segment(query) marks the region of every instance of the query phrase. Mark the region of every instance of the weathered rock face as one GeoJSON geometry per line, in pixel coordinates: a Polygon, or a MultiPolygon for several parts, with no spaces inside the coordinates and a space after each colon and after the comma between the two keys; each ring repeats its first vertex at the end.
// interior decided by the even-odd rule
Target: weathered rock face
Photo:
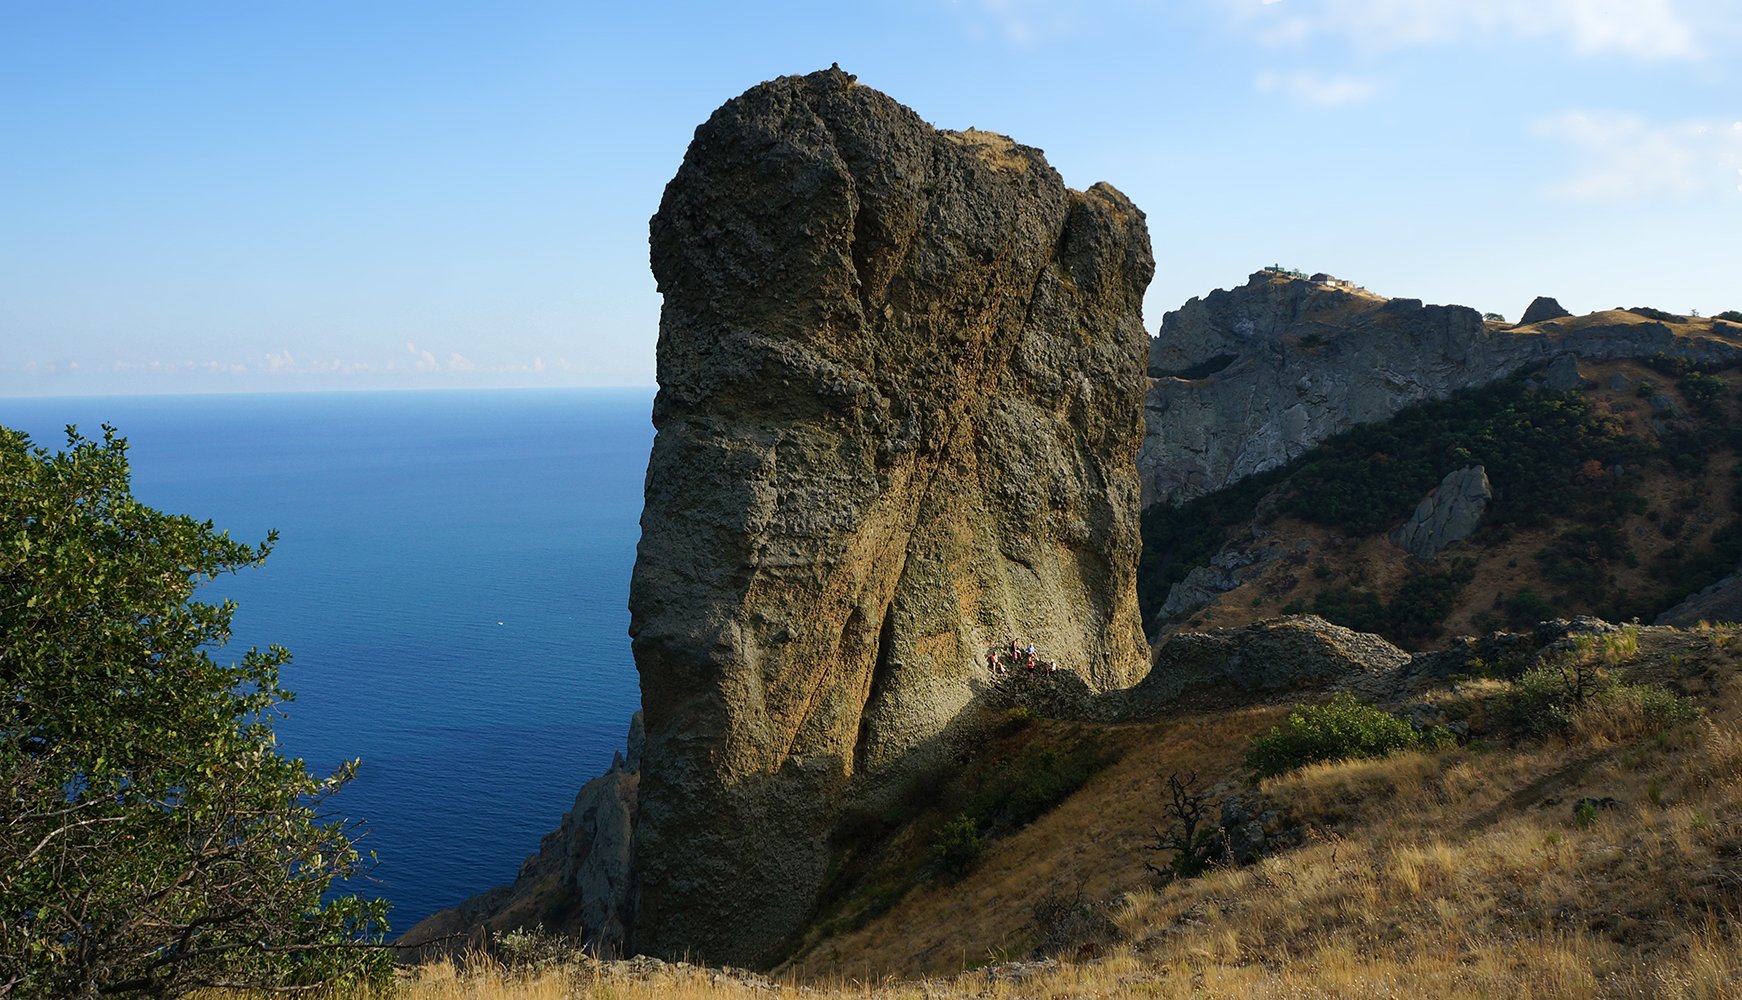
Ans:
{"type": "Polygon", "coordinates": [[[632,723],[627,757],[617,755],[607,772],[584,785],[556,833],[562,865],[561,885],[566,898],[575,901],[582,945],[594,954],[609,957],[623,954],[634,922],[635,900],[633,833],[636,817],[643,716],[637,712],[632,723]]]}
{"type": "Polygon", "coordinates": [[[542,837],[538,852],[525,859],[512,885],[494,888],[426,918],[401,935],[398,943],[407,947],[432,943],[427,953],[405,952],[400,958],[418,960],[487,946],[491,933],[535,926],[573,938],[592,954],[608,958],[624,953],[634,918],[635,898],[633,836],[637,810],[638,773],[643,742],[642,714],[631,717],[626,754],[617,753],[608,771],[584,784],[557,829],[542,837]]]}
{"type": "Polygon", "coordinates": [[[892,795],[948,746],[983,683],[983,651],[1015,636],[1102,689],[1135,682],[1147,660],[1134,591],[1145,337],[1139,303],[1154,270],[1142,213],[1108,185],[1070,192],[1038,151],[986,132],[938,132],[895,101],[834,70],[762,84],[723,106],[699,130],[651,225],[652,265],[664,299],[658,352],[659,396],[630,611],[646,724],[635,849],[640,887],[636,949],[750,964],[769,962],[812,912],[829,863],[828,836],[842,802],[892,795]]]}
{"type": "Polygon", "coordinates": [[[1652,624],[1682,627],[1691,627],[1701,622],[1742,622],[1742,569],[1691,595],[1668,610],[1658,615],[1652,624]]]}
{"type": "Polygon", "coordinates": [[[1407,522],[1390,536],[1393,542],[1420,560],[1432,560],[1444,547],[1473,535],[1493,495],[1484,466],[1477,465],[1448,473],[1437,487],[1424,498],[1407,522]]]}
{"type": "Polygon", "coordinates": [[[1631,312],[1612,311],[1512,327],[1486,326],[1475,310],[1460,306],[1425,306],[1413,299],[1387,299],[1356,289],[1331,287],[1273,272],[1258,272],[1240,289],[1216,291],[1167,314],[1153,343],[1150,366],[1154,381],[1147,400],[1147,434],[1139,461],[1146,503],[1179,504],[1286,462],[1342,430],[1388,417],[1409,405],[1487,383],[1527,367],[1568,355],[1594,361],[1665,354],[1703,363],[1742,359],[1742,347],[1723,323],[1694,319],[1675,327],[1631,312]]]}

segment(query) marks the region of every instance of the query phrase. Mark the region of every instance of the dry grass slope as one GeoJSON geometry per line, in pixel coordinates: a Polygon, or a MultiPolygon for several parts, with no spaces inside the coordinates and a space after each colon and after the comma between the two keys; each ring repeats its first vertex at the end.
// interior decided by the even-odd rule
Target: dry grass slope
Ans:
{"type": "MultiPolygon", "coordinates": [[[[1563,737],[1521,744],[1495,741],[1454,750],[1318,765],[1264,781],[1257,791],[1286,808],[1306,832],[1302,846],[1192,880],[1157,886],[1142,869],[1150,827],[1160,821],[1160,776],[1190,766],[1225,792],[1239,787],[1246,738],[1277,719],[1281,705],[1201,713],[1103,734],[1124,755],[1054,811],[998,842],[979,867],[958,883],[922,885],[862,927],[815,944],[772,978],[645,961],[599,964],[582,959],[514,970],[482,960],[463,968],[438,963],[411,971],[391,995],[400,1000],[533,1000],[537,998],[886,998],[1149,997],[1742,998],[1742,629],[1730,626],[1682,631],[1648,629],[1607,649],[1632,678],[1672,685],[1704,710],[1696,722],[1662,728],[1622,704],[1581,712],[1563,737]],[[1063,888],[1081,888],[1105,920],[1039,954],[1035,905],[1063,888]],[[1576,810],[1585,797],[1615,799],[1615,808],[1576,810]]],[[[1437,693],[1440,700],[1467,702],[1476,725],[1504,682],[1469,678],[1437,693]]]]}

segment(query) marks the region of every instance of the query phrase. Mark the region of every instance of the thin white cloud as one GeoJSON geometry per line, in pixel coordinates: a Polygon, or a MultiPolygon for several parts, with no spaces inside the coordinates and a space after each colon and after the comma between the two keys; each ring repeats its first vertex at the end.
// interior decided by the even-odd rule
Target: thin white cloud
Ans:
{"type": "Polygon", "coordinates": [[[973,0],[968,11],[975,25],[989,24],[1007,41],[1016,45],[1026,46],[1074,32],[1078,26],[1075,7],[1045,0],[973,0]]]}
{"type": "Polygon", "coordinates": [[[1373,81],[1347,77],[1328,77],[1309,72],[1299,72],[1286,74],[1267,72],[1256,77],[1255,87],[1262,94],[1280,94],[1298,103],[1321,108],[1331,108],[1366,102],[1377,93],[1378,85],[1373,81]]]}
{"type": "MultiPolygon", "coordinates": [[[[289,350],[267,352],[249,363],[207,359],[118,359],[106,364],[114,372],[142,372],[157,376],[245,376],[255,380],[263,377],[301,382],[306,376],[322,379],[385,376],[397,381],[428,384],[435,381],[460,385],[480,377],[541,375],[573,368],[566,361],[548,362],[541,356],[526,361],[500,362],[479,361],[456,351],[440,358],[409,340],[403,345],[412,362],[409,366],[397,357],[367,361],[348,360],[336,357],[309,359],[298,358],[289,350]]],[[[28,375],[44,376],[75,370],[79,365],[71,362],[44,362],[39,359],[19,363],[18,370],[28,375]]]]}
{"type": "Polygon", "coordinates": [[[1579,55],[1619,54],[1647,60],[1697,59],[1705,54],[1699,40],[1703,32],[1736,22],[1735,14],[1721,4],[1694,0],[1290,0],[1286,3],[1245,0],[1219,0],[1268,43],[1299,44],[1321,36],[1339,37],[1361,48],[1385,49],[1470,42],[1547,40],[1560,43],[1579,55]]]}
{"type": "Polygon", "coordinates": [[[1655,123],[1633,114],[1609,111],[1573,111],[1537,120],[1533,129],[1539,139],[1571,147],[1583,162],[1573,175],[1549,188],[1552,195],[1578,200],[1635,200],[1657,198],[1683,199],[1729,191],[1733,182],[1742,181],[1742,122],[1690,121],[1655,123]]]}
{"type": "Polygon", "coordinates": [[[413,356],[415,366],[418,370],[427,371],[438,369],[439,365],[433,354],[426,350],[420,351],[412,340],[407,340],[405,345],[408,353],[413,356]]]}

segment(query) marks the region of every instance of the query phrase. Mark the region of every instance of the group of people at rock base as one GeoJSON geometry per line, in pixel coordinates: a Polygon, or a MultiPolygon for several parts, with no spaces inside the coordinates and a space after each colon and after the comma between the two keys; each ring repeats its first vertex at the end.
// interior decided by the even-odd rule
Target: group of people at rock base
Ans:
{"type": "Polygon", "coordinates": [[[1007,674],[1006,659],[1009,664],[1009,671],[1021,667],[1025,668],[1027,675],[1032,676],[1040,670],[1051,673],[1057,670],[1056,661],[1040,661],[1036,648],[1032,643],[1023,648],[1015,638],[1011,638],[1006,646],[995,646],[988,650],[985,657],[988,670],[995,675],[1007,674]]]}

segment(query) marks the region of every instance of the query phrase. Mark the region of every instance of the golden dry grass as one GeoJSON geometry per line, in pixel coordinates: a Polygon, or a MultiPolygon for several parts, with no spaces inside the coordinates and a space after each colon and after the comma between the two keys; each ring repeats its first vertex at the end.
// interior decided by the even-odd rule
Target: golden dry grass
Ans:
{"type": "Polygon", "coordinates": [[[1025,951],[1033,942],[1032,910],[1050,892],[1079,890],[1091,898],[1111,898],[1143,884],[1147,877],[1143,865],[1165,773],[1196,770],[1203,785],[1239,781],[1239,761],[1249,736],[1280,720],[1281,707],[1261,707],[1176,718],[1148,724],[1108,728],[1103,743],[1121,758],[1063,804],[995,845],[976,869],[956,883],[931,883],[915,890],[881,917],[803,949],[783,971],[806,977],[866,977],[893,974],[913,976],[950,972],[1025,951]]]}
{"type": "MultiPolygon", "coordinates": [[[[1244,866],[1158,887],[1142,869],[1150,827],[1160,820],[1160,775],[1195,766],[1206,784],[1232,789],[1246,737],[1274,721],[1278,707],[1211,712],[1107,731],[1126,755],[1053,812],[1001,842],[980,868],[955,885],[928,885],[863,927],[814,946],[771,980],[692,967],[579,964],[527,975],[484,962],[421,966],[390,993],[397,1000],[852,998],[1272,998],[1317,997],[1742,998],[1742,677],[1734,668],[1742,633],[1726,626],[1670,634],[1647,630],[1635,673],[1672,675],[1699,692],[1706,715],[1693,725],[1641,736],[1633,720],[1592,721],[1567,740],[1317,765],[1264,782],[1259,790],[1305,829],[1304,843],[1244,866]],[[1034,901],[1058,885],[1084,885],[1110,919],[1105,933],[1072,961],[1010,965],[1005,958],[1032,958],[1034,901]],[[1574,803],[1585,796],[1616,798],[1620,807],[1578,816],[1574,803]]],[[[1479,695],[1497,682],[1477,680],[1462,687],[1479,695]]]]}

